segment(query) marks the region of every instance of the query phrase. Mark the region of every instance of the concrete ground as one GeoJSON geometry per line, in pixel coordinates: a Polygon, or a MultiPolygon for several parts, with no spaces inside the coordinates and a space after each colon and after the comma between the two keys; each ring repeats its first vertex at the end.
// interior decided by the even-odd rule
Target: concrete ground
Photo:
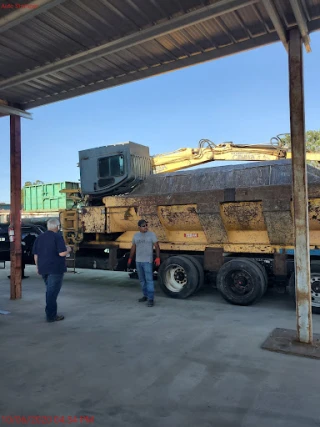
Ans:
{"type": "MultiPolygon", "coordinates": [[[[59,312],[66,315],[65,321],[48,324],[44,320],[44,285],[32,266],[27,266],[26,271],[30,278],[23,281],[23,300],[9,301],[9,270],[0,270],[0,309],[10,311],[9,315],[0,315],[1,356],[0,375],[0,424],[18,424],[19,418],[4,418],[4,416],[44,416],[59,417],[56,422],[46,419],[47,423],[63,425],[70,423],[74,425],[89,424],[89,420],[81,417],[95,417],[92,425],[106,427],[190,427],[302,427],[320,426],[320,361],[269,352],[259,347],[275,327],[296,329],[295,311],[287,295],[268,293],[259,304],[251,307],[240,307],[229,305],[214,291],[209,289],[188,300],[174,300],[166,297],[157,289],[155,307],[149,308],[137,301],[140,294],[138,281],[129,279],[126,273],[78,270],[78,274],[67,273],[59,299],[59,312]]],[[[320,333],[320,316],[314,315],[314,333],[320,333]]],[[[32,423],[40,424],[39,418],[32,423]]]]}

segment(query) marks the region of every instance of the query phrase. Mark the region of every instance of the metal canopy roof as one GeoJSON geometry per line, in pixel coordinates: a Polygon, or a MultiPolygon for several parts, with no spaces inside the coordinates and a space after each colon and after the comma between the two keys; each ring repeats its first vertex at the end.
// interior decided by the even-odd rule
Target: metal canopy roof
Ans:
{"type": "Polygon", "coordinates": [[[0,7],[0,113],[10,113],[1,104],[16,107],[24,110],[122,84],[250,49],[280,40],[287,50],[287,30],[298,26],[307,50],[310,51],[309,32],[320,29],[320,0],[84,0],[12,0],[2,2],[0,7]]]}

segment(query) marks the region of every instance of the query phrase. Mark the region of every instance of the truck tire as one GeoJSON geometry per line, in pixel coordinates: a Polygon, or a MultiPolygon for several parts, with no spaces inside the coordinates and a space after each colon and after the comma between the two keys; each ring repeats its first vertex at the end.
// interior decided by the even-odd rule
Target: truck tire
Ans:
{"type": "Polygon", "coordinates": [[[217,276],[217,287],[224,299],[232,304],[246,306],[258,301],[262,296],[265,290],[265,277],[261,269],[253,262],[250,259],[244,258],[234,259],[224,264],[220,269],[217,276]]]}
{"type": "Polygon", "coordinates": [[[263,294],[265,294],[267,292],[268,286],[268,276],[265,267],[262,265],[257,261],[253,259],[250,259],[250,261],[257,265],[259,267],[263,274],[265,279],[264,286],[264,290],[263,294]]]}
{"type": "MultiPolygon", "coordinates": [[[[311,276],[311,296],[312,312],[315,314],[320,314],[320,307],[314,306],[315,303],[320,304],[320,261],[315,260],[310,262],[311,276]]],[[[293,272],[290,277],[288,285],[288,292],[295,304],[296,302],[295,275],[295,272],[293,272]]]]}
{"type": "Polygon", "coordinates": [[[196,292],[202,288],[204,284],[204,272],[203,267],[199,261],[198,260],[198,259],[191,255],[183,255],[183,257],[188,259],[192,261],[196,268],[198,273],[198,283],[197,287],[196,292]]]}
{"type": "Polygon", "coordinates": [[[181,256],[172,256],[163,262],[160,267],[158,272],[159,280],[159,284],[163,292],[170,297],[180,299],[184,299],[192,295],[197,289],[199,279],[198,278],[198,272],[194,263],[188,258],[181,256]]]}

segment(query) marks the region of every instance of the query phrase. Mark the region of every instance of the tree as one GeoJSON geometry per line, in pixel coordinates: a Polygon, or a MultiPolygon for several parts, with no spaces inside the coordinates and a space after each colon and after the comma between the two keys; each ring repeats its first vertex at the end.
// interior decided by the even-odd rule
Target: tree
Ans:
{"type": "MultiPolygon", "coordinates": [[[[320,130],[310,130],[306,132],[306,149],[307,151],[316,152],[320,151],[320,130]]],[[[291,138],[290,134],[282,134],[284,135],[279,135],[278,140],[280,139],[281,144],[285,146],[291,148],[291,138]]],[[[320,168],[319,162],[311,161],[307,163],[317,168],[320,168]]]]}

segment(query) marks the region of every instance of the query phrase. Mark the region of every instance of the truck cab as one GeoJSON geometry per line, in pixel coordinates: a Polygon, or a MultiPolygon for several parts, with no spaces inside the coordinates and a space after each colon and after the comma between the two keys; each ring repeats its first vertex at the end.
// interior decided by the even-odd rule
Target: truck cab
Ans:
{"type": "Polygon", "coordinates": [[[128,193],[148,176],[152,174],[151,160],[148,147],[138,144],[129,141],[129,142],[83,150],[79,152],[79,162],[82,193],[93,198],[101,198],[102,196],[124,194],[128,193]]]}

